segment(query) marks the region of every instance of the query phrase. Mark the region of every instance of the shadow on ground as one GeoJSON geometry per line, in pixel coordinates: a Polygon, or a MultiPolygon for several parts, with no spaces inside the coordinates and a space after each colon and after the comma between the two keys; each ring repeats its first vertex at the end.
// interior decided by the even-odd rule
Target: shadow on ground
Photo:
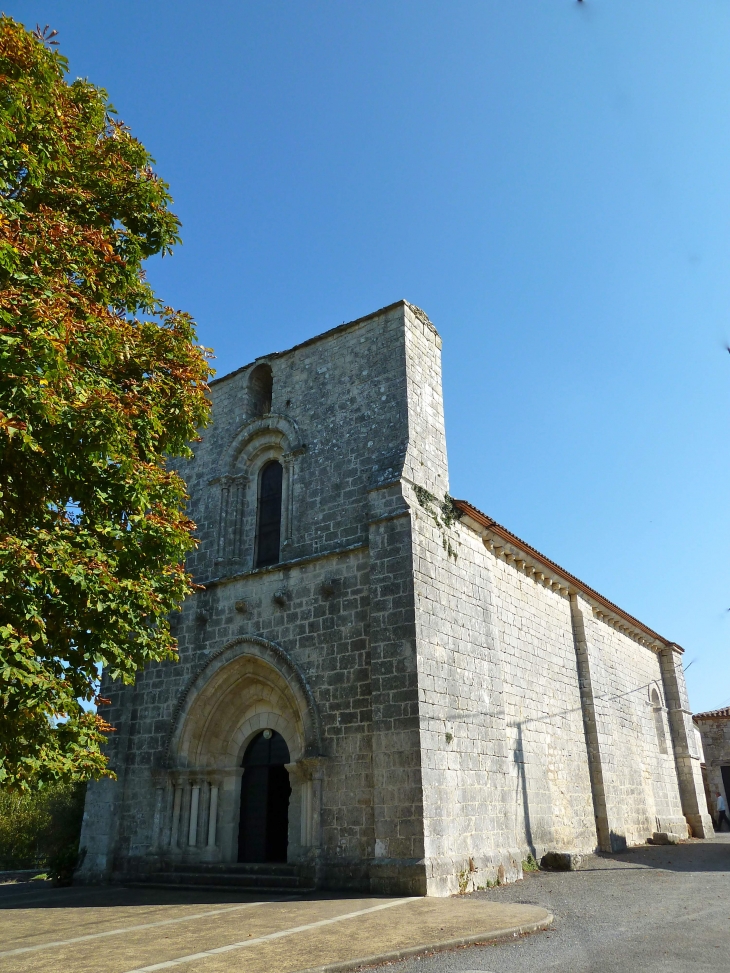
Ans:
{"type": "Polygon", "coordinates": [[[222,905],[252,902],[303,901],[342,901],[350,899],[363,899],[394,898],[373,895],[369,893],[341,892],[303,892],[284,895],[269,892],[258,893],[254,890],[187,888],[182,889],[112,886],[84,886],[65,888],[53,888],[50,882],[37,881],[0,885],[0,910],[97,908],[197,905],[222,905]]]}
{"type": "MultiPolygon", "coordinates": [[[[112,908],[123,906],[196,905],[232,904],[254,901],[279,901],[285,898],[329,900],[361,897],[366,893],[316,893],[281,896],[231,889],[176,889],[114,886],[54,888],[46,881],[27,881],[0,885],[0,910],[33,909],[112,908]]],[[[693,840],[674,846],[639,846],[615,853],[602,853],[586,857],[579,872],[597,872],[617,869],[657,869],[675,872],[730,872],[730,833],[717,834],[712,842],[693,840]]],[[[515,888],[530,888],[519,883],[515,888]]],[[[559,873],[540,873],[546,876],[559,873]]]]}
{"type": "Polygon", "coordinates": [[[730,833],[714,835],[714,840],[710,843],[694,839],[675,845],[655,846],[647,845],[631,848],[615,853],[600,853],[587,859],[580,871],[597,870],[612,866],[608,863],[617,863],[626,866],[655,868],[683,872],[730,872],[730,833]]]}

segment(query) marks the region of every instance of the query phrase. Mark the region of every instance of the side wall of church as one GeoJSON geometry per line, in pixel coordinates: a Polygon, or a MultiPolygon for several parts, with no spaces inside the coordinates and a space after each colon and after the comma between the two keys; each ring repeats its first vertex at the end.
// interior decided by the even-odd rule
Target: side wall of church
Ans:
{"type": "Polygon", "coordinates": [[[596,814],[600,810],[608,821],[607,838],[615,848],[645,841],[655,830],[686,834],[658,653],[607,625],[587,607],[586,628],[590,659],[590,688],[582,682],[570,589],[543,583],[543,576],[521,570],[519,558],[504,559],[486,547],[477,531],[453,518],[449,497],[441,389],[440,339],[426,324],[407,314],[408,387],[411,437],[404,472],[405,494],[411,509],[423,793],[424,841],[428,888],[432,894],[446,894],[517,876],[528,853],[539,859],[549,851],[588,853],[600,846],[596,814]],[[599,747],[592,752],[601,774],[593,781],[588,723],[595,718],[599,747]],[[662,708],[655,714],[650,690],[657,691],[662,708]],[[588,692],[594,709],[586,707],[588,692]]]}
{"type": "Polygon", "coordinates": [[[459,524],[434,523],[435,504],[413,498],[416,591],[426,852],[430,887],[436,895],[479,887],[496,880],[512,880],[520,874],[522,860],[529,854],[539,858],[548,851],[590,852],[596,849],[597,841],[569,599],[550,590],[490,553],[474,530],[459,524]]]}
{"type": "Polygon", "coordinates": [[[666,694],[663,686],[660,657],[656,652],[594,617],[589,620],[588,637],[592,644],[592,676],[593,693],[602,727],[601,760],[606,791],[606,807],[610,831],[616,836],[618,848],[624,840],[627,845],[641,843],[654,832],[672,832],[686,837],[687,825],[682,810],[671,730],[668,720],[666,694]],[[651,697],[652,689],[657,693],[661,706],[655,714],[651,697]]]}
{"type": "Polygon", "coordinates": [[[416,600],[424,803],[424,826],[427,875],[431,894],[447,894],[500,880],[513,880],[521,875],[521,857],[516,847],[509,789],[509,767],[500,653],[496,646],[490,612],[492,592],[480,539],[464,531],[463,543],[457,542],[458,529],[445,527],[438,504],[414,493],[412,504],[414,527],[414,568],[416,600]]]}
{"type": "Polygon", "coordinates": [[[591,853],[600,846],[595,813],[603,810],[613,850],[643,842],[656,831],[687,835],[659,655],[592,615],[586,621],[590,655],[590,690],[595,706],[603,795],[591,780],[590,745],[586,731],[585,687],[581,683],[569,592],[552,588],[486,548],[477,532],[457,521],[448,527],[436,503],[413,492],[411,503],[414,528],[414,557],[424,789],[424,825],[429,888],[435,895],[479,887],[489,881],[510,879],[528,853],[539,859],[547,852],[591,853]],[[651,690],[658,692],[661,708],[653,707],[651,690]]]}
{"type": "Polygon", "coordinates": [[[503,660],[507,733],[510,758],[510,802],[514,808],[517,843],[524,856],[531,854],[538,859],[548,851],[589,852],[596,848],[596,831],[569,597],[542,585],[537,579],[519,570],[517,566],[485,551],[493,587],[493,612],[495,635],[503,660]]]}

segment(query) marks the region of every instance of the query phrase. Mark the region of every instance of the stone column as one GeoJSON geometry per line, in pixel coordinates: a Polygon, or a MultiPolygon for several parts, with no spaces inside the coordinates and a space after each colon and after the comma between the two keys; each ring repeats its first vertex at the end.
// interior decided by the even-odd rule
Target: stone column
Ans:
{"type": "Polygon", "coordinates": [[[320,760],[312,771],[311,808],[310,833],[311,845],[318,853],[321,848],[322,842],[322,837],[321,833],[322,827],[322,812],[324,777],[324,770],[320,760]]]}
{"type": "Polygon", "coordinates": [[[291,541],[292,533],[293,507],[293,453],[284,453],[281,458],[281,462],[283,469],[281,523],[281,542],[282,548],[291,541]]]}
{"type": "Polygon", "coordinates": [[[285,766],[290,776],[292,795],[290,800],[289,853],[292,860],[311,860],[316,853],[318,828],[315,819],[316,792],[321,791],[322,767],[322,758],[305,758],[285,766]]]}
{"type": "Polygon", "coordinates": [[[197,843],[198,820],[200,801],[200,785],[196,783],[191,786],[190,813],[188,835],[188,846],[195,847],[197,843]]]}
{"type": "Polygon", "coordinates": [[[229,536],[228,531],[229,509],[229,501],[231,482],[231,476],[223,476],[220,481],[221,485],[219,519],[217,543],[217,560],[223,560],[229,555],[229,536]]]}
{"type": "Polygon", "coordinates": [[[218,793],[219,789],[217,783],[211,783],[209,786],[209,810],[208,823],[207,846],[210,851],[216,847],[217,828],[218,800],[218,793]]]}
{"type": "Polygon", "coordinates": [[[305,451],[306,447],[300,446],[280,456],[283,469],[281,527],[281,542],[282,550],[286,552],[287,546],[291,544],[293,533],[295,515],[294,504],[294,486],[296,471],[296,461],[305,451]]]}
{"type": "Polygon", "coordinates": [[[158,786],[155,790],[155,806],[153,824],[153,836],[152,847],[154,851],[158,851],[162,845],[163,833],[163,823],[164,805],[165,787],[158,786]]]}
{"type": "Polygon", "coordinates": [[[289,777],[291,792],[289,802],[288,825],[288,839],[287,862],[300,861],[307,845],[305,838],[303,823],[304,813],[303,795],[308,782],[302,764],[297,762],[291,762],[284,765],[289,777]]]}
{"type": "Polygon", "coordinates": [[[229,522],[232,514],[232,539],[230,555],[233,560],[241,560],[244,556],[244,516],[246,497],[246,491],[248,478],[244,476],[238,476],[232,482],[229,498],[229,507],[232,506],[232,512],[229,508],[229,522]]]}
{"type": "Polygon", "coordinates": [[[571,594],[571,613],[589,770],[599,850],[606,852],[621,850],[625,847],[625,841],[619,806],[613,806],[606,791],[611,781],[607,779],[609,761],[607,751],[612,737],[608,715],[596,701],[594,694],[592,669],[600,665],[596,647],[591,645],[590,636],[593,620],[591,607],[580,594],[571,594]]]}
{"type": "Polygon", "coordinates": [[[712,836],[714,832],[707,805],[701,772],[700,761],[688,698],[682,662],[682,649],[674,644],[669,644],[660,651],[661,668],[665,699],[667,704],[670,730],[674,753],[682,810],[694,837],[703,838],[712,836]]]}
{"type": "Polygon", "coordinates": [[[176,783],[174,791],[172,818],[170,841],[170,847],[174,849],[178,848],[179,839],[181,811],[182,805],[183,787],[176,783]]]}

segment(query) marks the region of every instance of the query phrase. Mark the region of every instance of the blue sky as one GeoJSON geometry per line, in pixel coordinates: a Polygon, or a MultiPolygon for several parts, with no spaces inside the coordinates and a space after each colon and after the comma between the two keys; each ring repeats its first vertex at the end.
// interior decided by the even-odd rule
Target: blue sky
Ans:
{"type": "Polygon", "coordinates": [[[441,333],[452,494],[470,501],[656,630],[685,647],[691,703],[698,711],[730,704],[730,548],[728,414],[730,386],[730,163],[730,5],[724,0],[546,0],[297,2],[6,2],[5,11],[25,23],[55,26],[74,75],[107,87],[120,115],[154,155],[183,222],[184,244],[172,258],[149,265],[150,278],[165,301],[194,313],[202,341],[215,349],[218,374],[404,297],[424,308],[441,333]]]}

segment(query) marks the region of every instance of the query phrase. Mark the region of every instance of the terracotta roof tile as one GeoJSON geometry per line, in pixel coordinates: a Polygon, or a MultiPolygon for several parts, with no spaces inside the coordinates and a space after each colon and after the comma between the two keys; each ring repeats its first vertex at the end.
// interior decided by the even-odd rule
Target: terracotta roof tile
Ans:
{"type": "Polygon", "coordinates": [[[730,718],[730,706],[713,711],[709,711],[692,715],[694,720],[730,718]]]}
{"type": "Polygon", "coordinates": [[[474,506],[467,501],[454,499],[454,504],[459,510],[487,528],[496,532],[513,545],[520,548],[535,559],[540,561],[565,579],[571,584],[591,597],[614,613],[620,616],[632,625],[646,633],[653,639],[666,646],[671,644],[675,645],[680,651],[684,651],[681,647],[671,642],[619,607],[551,560],[474,506]]]}

